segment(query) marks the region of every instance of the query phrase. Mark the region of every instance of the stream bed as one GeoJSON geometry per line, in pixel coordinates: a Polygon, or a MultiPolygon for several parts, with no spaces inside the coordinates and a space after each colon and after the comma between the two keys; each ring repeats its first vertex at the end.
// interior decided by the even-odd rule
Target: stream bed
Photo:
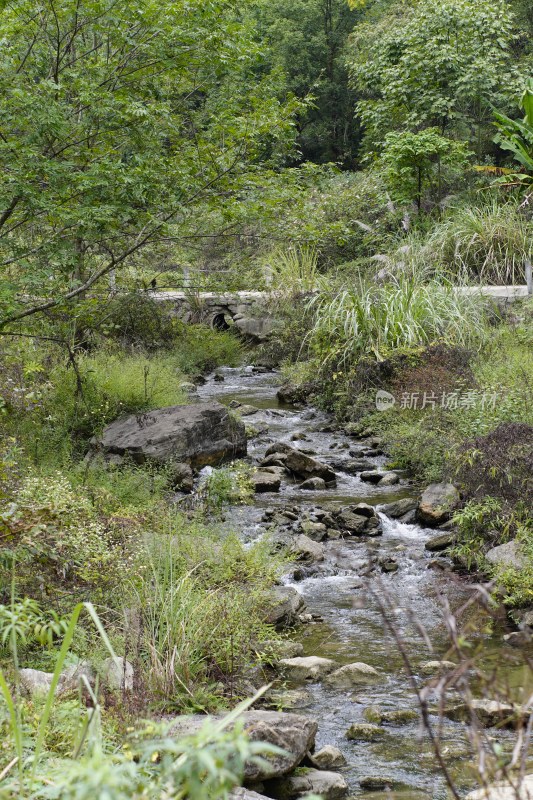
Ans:
{"type": "MultiPolygon", "coordinates": [[[[317,573],[296,582],[291,572],[284,580],[300,591],[310,612],[321,620],[297,627],[290,636],[303,644],[305,655],[323,656],[344,664],[363,661],[379,670],[380,681],[350,691],[329,688],[318,682],[305,687],[310,694],[306,707],[295,711],[313,716],[319,721],[317,748],[329,743],[340,748],[348,762],[342,770],[353,797],[445,800],[450,796],[426,735],[417,721],[402,725],[387,725],[385,738],[375,742],[347,741],[346,732],[352,723],[366,722],[363,712],[371,705],[386,711],[419,709],[396,643],[386,629],[379,601],[385,598],[392,611],[395,626],[402,638],[417,681],[427,681],[417,670],[423,662],[447,657],[448,641],[443,618],[443,599],[455,610],[471,596],[473,589],[466,579],[458,576],[444,560],[425,550],[425,544],[436,532],[416,524],[405,524],[382,515],[383,535],[375,538],[357,537],[325,542],[327,556],[317,573]],[[398,793],[365,792],[360,783],[362,776],[387,776],[399,786],[398,793]],[[398,561],[398,571],[389,574],[375,568],[377,558],[386,554],[398,561]],[[418,627],[424,628],[433,649],[428,648],[418,627]]],[[[258,462],[271,442],[284,441],[294,446],[310,449],[320,461],[336,464],[337,488],[318,491],[302,491],[297,484],[283,482],[279,493],[257,494],[252,505],[229,508],[224,524],[249,542],[266,532],[265,511],[296,506],[303,512],[317,506],[330,510],[361,501],[377,506],[419,493],[407,480],[400,485],[379,488],[339,469],[338,464],[359,441],[331,428],[331,417],[313,408],[297,409],[279,404],[276,396],[279,377],[273,372],[257,372],[248,367],[219,369],[224,381],[211,379],[197,390],[200,400],[236,401],[257,407],[259,411],[246,419],[247,425],[268,424],[267,432],[249,441],[248,454],[253,463],[258,462]],[[294,441],[295,434],[305,436],[305,440],[294,441]]],[[[466,621],[475,630],[474,639],[481,648],[484,665],[503,668],[503,680],[517,692],[517,699],[533,687],[532,676],[519,653],[503,642],[504,629],[489,623],[478,604],[474,604],[466,621]]],[[[464,725],[434,716],[432,720],[438,732],[451,775],[464,793],[473,785],[470,763],[472,759],[464,725]]],[[[490,730],[506,752],[512,749],[515,737],[512,731],[490,730]]],[[[386,464],[383,454],[371,457],[377,468],[386,464]]]]}

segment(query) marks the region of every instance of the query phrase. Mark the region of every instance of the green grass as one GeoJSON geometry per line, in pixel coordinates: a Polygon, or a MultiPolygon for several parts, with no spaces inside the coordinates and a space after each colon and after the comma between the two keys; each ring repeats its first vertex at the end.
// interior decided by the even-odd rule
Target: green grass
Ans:
{"type": "Polygon", "coordinates": [[[217,530],[208,527],[199,520],[192,522],[183,517],[167,515],[168,531],[147,537],[142,561],[149,567],[133,585],[134,603],[141,615],[143,635],[139,655],[150,693],[159,707],[171,710],[205,710],[219,707],[242,695],[245,680],[256,657],[256,646],[262,640],[276,635],[264,621],[265,592],[279,576],[284,558],[272,554],[270,545],[265,540],[246,548],[236,535],[221,537],[217,530]]]}
{"type": "Polygon", "coordinates": [[[307,245],[300,245],[274,251],[266,258],[267,270],[270,274],[273,288],[278,290],[285,294],[294,294],[310,292],[315,290],[318,278],[318,266],[319,254],[315,247],[307,245]]]}
{"type": "Polygon", "coordinates": [[[0,420],[4,434],[15,437],[35,464],[62,467],[72,459],[85,454],[91,436],[98,435],[106,424],[123,415],[187,402],[187,395],[179,386],[190,377],[224,364],[235,365],[242,363],[244,352],[241,342],[230,333],[213,331],[204,325],[185,327],[171,347],[152,354],[108,344],[89,353],[75,350],[75,366],[62,346],[30,339],[2,342],[2,353],[0,399],[0,420]]]}
{"type": "Polygon", "coordinates": [[[425,264],[433,264],[439,269],[444,269],[470,283],[505,284],[525,284],[525,261],[531,257],[533,232],[532,223],[517,207],[515,203],[499,203],[494,201],[485,205],[463,206],[450,210],[429,234],[418,252],[418,258],[425,264]]]}
{"type": "MultiPolygon", "coordinates": [[[[367,412],[360,425],[374,430],[386,439],[395,465],[411,469],[417,477],[428,482],[440,479],[445,474],[451,477],[456,452],[464,442],[485,435],[502,423],[515,422],[533,425],[533,316],[531,302],[514,305],[512,312],[514,320],[486,330],[481,350],[472,352],[470,363],[471,378],[450,372],[448,379],[456,382],[459,393],[474,390],[476,394],[473,404],[460,405],[457,409],[401,409],[398,404],[387,412],[376,412],[373,406],[375,390],[368,390],[367,412]]],[[[417,387],[421,392],[433,390],[432,381],[438,381],[442,376],[437,370],[432,378],[432,368],[438,366],[430,359],[426,359],[418,378],[425,384],[417,387]]],[[[401,382],[409,370],[405,363],[396,377],[401,382]]],[[[419,356],[415,352],[413,363],[415,369],[419,356]]],[[[383,387],[398,391],[391,385],[383,387]]],[[[357,398],[351,398],[352,405],[357,398]]]]}
{"type": "Polygon", "coordinates": [[[105,425],[121,415],[186,402],[186,396],[180,388],[183,377],[176,367],[175,360],[169,355],[150,357],[134,354],[101,351],[92,355],[79,355],[77,359],[77,373],[64,358],[59,359],[56,354],[50,366],[50,355],[44,353],[38,370],[24,379],[23,390],[35,399],[25,409],[8,408],[4,419],[7,430],[25,445],[34,462],[62,465],[72,456],[81,455],[86,451],[89,439],[100,432],[105,425]]]}
{"type": "Polygon", "coordinates": [[[468,345],[479,342],[485,330],[485,306],[478,298],[459,294],[453,285],[443,280],[424,280],[424,274],[399,275],[383,285],[361,283],[359,287],[343,289],[331,297],[324,284],[322,292],[310,301],[315,310],[315,322],[310,334],[311,345],[321,366],[329,364],[345,365],[354,363],[364,356],[372,355],[379,361],[399,348],[412,347],[443,341],[453,344],[468,345]]]}

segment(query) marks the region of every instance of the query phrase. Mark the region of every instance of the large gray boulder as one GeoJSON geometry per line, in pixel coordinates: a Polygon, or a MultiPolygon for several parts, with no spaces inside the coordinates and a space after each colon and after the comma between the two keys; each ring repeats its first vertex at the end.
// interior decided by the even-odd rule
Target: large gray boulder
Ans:
{"type": "MultiPolygon", "coordinates": [[[[263,756],[264,764],[247,763],[245,767],[245,782],[250,783],[283,776],[296,768],[303,760],[308,752],[313,750],[318,724],[313,718],[297,714],[268,711],[247,711],[241,717],[246,732],[252,741],[268,743],[285,751],[281,754],[263,756]]],[[[169,736],[183,737],[196,734],[209,718],[203,715],[194,715],[174,718],[169,729],[169,736]]],[[[214,717],[213,719],[218,721],[221,717],[214,717]]]]}
{"type": "Polygon", "coordinates": [[[284,442],[277,442],[267,449],[265,453],[265,457],[283,455],[283,464],[290,472],[299,477],[304,479],[316,477],[321,478],[327,483],[331,483],[335,481],[336,477],[334,470],[330,467],[304,452],[295,448],[284,442]]]}
{"type": "Polygon", "coordinates": [[[244,423],[232,416],[226,407],[216,402],[167,407],[140,414],[131,415],[117,420],[106,427],[97,445],[108,455],[128,456],[138,463],[152,460],[160,463],[185,462],[196,468],[219,463],[246,455],[247,443],[244,423]]]}
{"type": "Polygon", "coordinates": [[[466,800],[533,800],[533,775],[527,775],[521,783],[518,779],[513,784],[506,782],[497,783],[491,786],[473,791],[467,795],[466,800]]]}
{"type": "Polygon", "coordinates": [[[458,490],[453,484],[447,483],[438,483],[429,485],[422,495],[418,509],[418,516],[419,520],[429,526],[435,526],[449,519],[453,511],[457,509],[460,503],[460,496],[458,490]]]}

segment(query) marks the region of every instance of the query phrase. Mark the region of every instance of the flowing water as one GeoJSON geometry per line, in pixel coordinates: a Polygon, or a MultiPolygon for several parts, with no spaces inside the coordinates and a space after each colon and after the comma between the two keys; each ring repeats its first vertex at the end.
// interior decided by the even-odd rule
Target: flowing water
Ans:
{"type": "MultiPolygon", "coordinates": [[[[473,592],[467,581],[447,567],[446,559],[436,559],[423,546],[436,532],[413,524],[404,524],[382,515],[384,535],[371,539],[362,537],[326,542],[326,561],[315,574],[297,582],[289,575],[284,581],[293,584],[304,597],[309,612],[320,617],[321,621],[298,627],[292,637],[303,644],[305,654],[329,657],[342,664],[360,661],[374,666],[381,674],[380,682],[348,691],[328,688],[319,683],[305,687],[310,694],[308,706],[298,712],[313,715],[319,722],[317,747],[330,743],[340,748],[348,762],[343,770],[353,796],[443,800],[449,796],[442,776],[435,763],[428,738],[416,722],[400,726],[388,726],[385,738],[377,742],[350,742],[344,736],[351,723],[364,722],[363,711],[372,704],[384,710],[417,709],[416,700],[396,644],[386,630],[378,599],[386,597],[391,606],[395,626],[403,639],[417,679],[424,681],[417,671],[421,663],[445,657],[448,644],[443,618],[443,597],[457,609],[473,592]],[[395,795],[365,794],[359,783],[362,776],[385,776],[396,781],[401,790],[395,795]],[[364,582],[359,576],[368,572],[369,565],[386,553],[398,561],[398,571],[388,575],[375,568],[364,582]],[[434,652],[425,645],[418,624],[426,631],[434,652]]],[[[201,400],[215,399],[226,404],[233,400],[258,407],[258,413],[246,419],[249,424],[267,423],[269,431],[249,442],[249,457],[257,463],[270,443],[281,440],[313,451],[321,462],[340,461],[359,442],[341,432],[321,430],[332,420],[315,409],[298,410],[278,404],[276,393],[278,378],[274,373],[257,373],[249,368],[221,370],[224,382],[209,381],[198,390],[201,400]],[[305,434],[305,441],[292,441],[293,434],[305,434]]],[[[283,482],[280,493],[257,495],[253,505],[231,508],[225,522],[249,541],[265,533],[263,517],[266,508],[275,509],[296,506],[303,511],[319,506],[328,510],[363,501],[376,506],[417,493],[409,484],[385,488],[369,485],[337,468],[337,488],[320,491],[302,491],[297,485],[283,482]]],[[[478,632],[475,637],[487,666],[505,664],[504,678],[519,691],[533,688],[531,673],[521,665],[519,653],[503,644],[501,629],[488,626],[478,606],[473,606],[469,622],[478,632]]],[[[451,774],[463,790],[472,785],[469,763],[471,759],[463,724],[442,720],[439,733],[451,774]]],[[[513,732],[490,731],[507,751],[513,747],[513,732]]],[[[384,455],[372,458],[377,467],[384,465],[384,455]]],[[[440,726],[437,715],[431,718],[436,727],[440,726]]]]}

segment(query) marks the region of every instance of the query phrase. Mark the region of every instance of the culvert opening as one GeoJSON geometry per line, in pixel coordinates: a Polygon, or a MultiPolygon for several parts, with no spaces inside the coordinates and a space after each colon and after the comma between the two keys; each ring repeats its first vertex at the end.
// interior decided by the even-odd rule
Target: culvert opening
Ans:
{"type": "Polygon", "coordinates": [[[223,331],[224,330],[228,330],[231,326],[232,320],[228,320],[226,316],[223,312],[218,312],[213,318],[211,323],[211,327],[215,330],[223,331]]]}

